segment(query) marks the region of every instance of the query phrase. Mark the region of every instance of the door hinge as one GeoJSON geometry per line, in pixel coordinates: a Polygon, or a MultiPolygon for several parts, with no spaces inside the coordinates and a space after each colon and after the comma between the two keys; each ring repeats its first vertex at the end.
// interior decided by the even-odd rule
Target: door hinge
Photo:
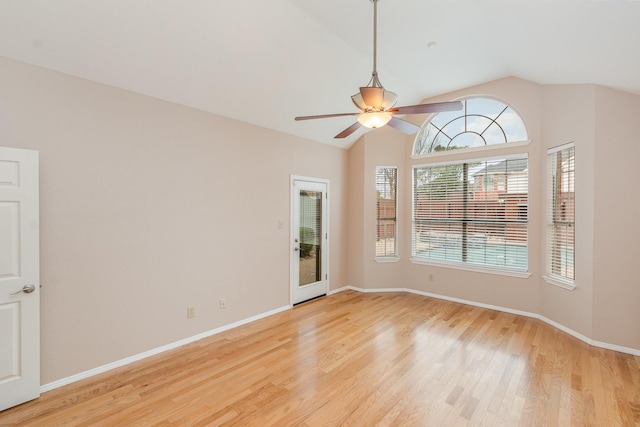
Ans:
{"type": "Polygon", "coordinates": [[[325,280],[328,280],[328,274],[325,274],[325,280]]]}

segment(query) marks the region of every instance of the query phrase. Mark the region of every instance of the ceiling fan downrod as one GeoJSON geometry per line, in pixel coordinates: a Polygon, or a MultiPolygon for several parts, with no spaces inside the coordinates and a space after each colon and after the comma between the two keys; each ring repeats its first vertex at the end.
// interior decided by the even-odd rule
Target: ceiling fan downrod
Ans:
{"type": "MultiPolygon", "coordinates": [[[[377,4],[379,0],[371,0],[374,6],[373,21],[373,64],[372,77],[366,86],[360,88],[359,92],[351,97],[354,104],[363,111],[363,116],[360,118],[364,121],[367,113],[381,113],[394,106],[397,100],[397,95],[393,92],[385,90],[379,79],[377,69],[377,4]]],[[[391,115],[385,114],[385,124],[389,119],[391,115]]]]}
{"type": "Polygon", "coordinates": [[[374,6],[373,19],[373,65],[372,76],[370,81],[366,86],[373,87],[377,87],[384,88],[379,80],[377,70],[377,6],[378,0],[371,0],[374,6]]]}

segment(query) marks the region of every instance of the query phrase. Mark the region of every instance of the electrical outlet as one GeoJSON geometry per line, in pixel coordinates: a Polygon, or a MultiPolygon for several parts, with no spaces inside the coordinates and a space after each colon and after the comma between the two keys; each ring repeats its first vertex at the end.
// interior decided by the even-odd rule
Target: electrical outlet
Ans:
{"type": "Polygon", "coordinates": [[[188,307],[187,310],[187,318],[191,318],[195,317],[195,308],[193,307],[188,307]]]}
{"type": "Polygon", "coordinates": [[[224,299],[220,299],[220,309],[226,309],[227,307],[227,300],[223,298],[224,299]]]}

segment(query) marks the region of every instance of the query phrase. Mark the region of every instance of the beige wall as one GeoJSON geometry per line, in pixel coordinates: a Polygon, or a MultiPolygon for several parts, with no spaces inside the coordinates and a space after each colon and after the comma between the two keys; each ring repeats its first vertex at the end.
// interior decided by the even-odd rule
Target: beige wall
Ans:
{"type": "MultiPolygon", "coordinates": [[[[415,264],[408,264],[405,278],[408,287],[422,291],[518,310],[537,313],[539,309],[539,283],[538,278],[541,272],[541,264],[537,255],[541,243],[535,231],[541,227],[542,216],[540,212],[530,208],[529,213],[530,228],[528,266],[532,275],[528,278],[519,278],[415,264]],[[433,281],[427,280],[430,273],[433,281]]],[[[510,105],[521,115],[527,127],[530,143],[524,146],[499,148],[483,153],[469,153],[437,158],[436,162],[458,160],[481,157],[524,153],[528,154],[530,176],[539,176],[540,160],[539,148],[541,139],[540,107],[541,97],[539,86],[527,81],[513,78],[508,78],[458,91],[429,101],[453,100],[471,96],[483,96],[494,97],[510,105]]],[[[533,185],[530,177],[529,206],[539,206],[542,195],[537,186],[533,185]]],[[[435,160],[421,159],[410,160],[408,170],[412,165],[425,164],[435,160]]],[[[407,176],[407,186],[411,187],[411,177],[407,176]]],[[[411,197],[408,197],[407,204],[410,213],[411,197]]],[[[410,246],[405,250],[410,254],[410,246]]],[[[424,116],[423,121],[429,117],[424,116]]]]}
{"type": "MultiPolygon", "coordinates": [[[[410,159],[414,136],[407,136],[388,127],[365,135],[357,148],[364,157],[364,164],[360,173],[364,173],[363,187],[357,187],[355,182],[350,181],[350,195],[361,190],[364,201],[363,213],[365,228],[364,243],[360,255],[364,266],[365,288],[406,288],[531,312],[539,312],[539,278],[541,265],[537,254],[540,249],[540,237],[530,239],[529,269],[534,275],[527,279],[523,279],[464,271],[439,267],[414,264],[409,261],[411,253],[412,165],[427,163],[425,159],[410,159]],[[400,261],[396,263],[376,263],[374,259],[375,231],[375,168],[380,165],[397,165],[399,169],[398,211],[399,247],[400,261]],[[427,280],[431,273],[433,280],[427,280]]],[[[513,106],[525,119],[532,142],[524,147],[508,148],[491,151],[490,156],[517,153],[528,153],[533,175],[539,174],[540,152],[540,106],[541,98],[539,86],[519,79],[505,79],[428,100],[430,102],[450,100],[471,95],[484,95],[496,97],[513,106]]],[[[533,231],[539,229],[542,218],[540,212],[531,212],[530,219],[533,231]]],[[[530,196],[530,203],[539,205],[541,195],[536,184],[530,196]]],[[[445,160],[477,157],[478,153],[455,155],[445,160]]],[[[429,117],[412,116],[407,119],[420,124],[429,117]]],[[[353,261],[350,268],[358,268],[353,261]]],[[[441,158],[435,161],[445,161],[441,158]]]]}
{"type": "Polygon", "coordinates": [[[638,165],[640,158],[640,97],[598,86],[595,90],[596,107],[595,112],[595,172],[594,252],[593,339],[605,342],[613,342],[626,347],[640,349],[640,278],[634,269],[640,260],[640,225],[640,191],[638,187],[640,176],[638,165]]]}
{"type": "Polygon", "coordinates": [[[41,187],[42,376],[44,384],[289,304],[289,191],[291,174],[330,179],[331,288],[339,288],[347,283],[346,224],[347,195],[345,190],[348,152],[320,144],[131,93],[0,58],[0,145],[40,151],[41,187]],[[196,308],[196,318],[186,319],[188,305],[196,308]],[[229,309],[219,310],[219,298],[227,298],[229,309]],[[284,228],[278,229],[278,220],[284,221],[284,228]]]}
{"type": "MultiPolygon", "coordinates": [[[[541,314],[587,337],[592,337],[593,314],[592,307],[594,280],[593,270],[594,248],[593,242],[594,226],[594,207],[595,137],[594,131],[595,115],[595,87],[590,85],[553,85],[543,87],[543,116],[544,126],[541,153],[545,157],[547,149],[572,142],[575,144],[576,211],[575,290],[568,290],[540,281],[541,297],[541,314]]],[[[546,186],[546,176],[538,180],[543,190],[546,186]]],[[[544,245],[539,256],[543,261],[546,255],[544,245]]],[[[540,237],[544,239],[545,231],[543,227],[540,231],[540,237]]]]}
{"type": "MultiPolygon", "coordinates": [[[[363,242],[354,256],[350,251],[350,269],[363,269],[364,284],[349,282],[367,289],[386,288],[405,288],[537,314],[595,341],[640,350],[640,334],[636,325],[640,324],[640,283],[631,268],[640,257],[640,248],[634,243],[640,240],[639,228],[634,221],[640,217],[640,198],[635,197],[635,184],[638,180],[635,164],[640,157],[640,97],[592,85],[541,85],[515,78],[507,78],[426,100],[426,102],[447,101],[470,96],[496,97],[515,108],[524,119],[531,142],[525,146],[492,150],[482,153],[454,154],[432,160],[410,158],[412,138],[407,139],[401,133],[386,129],[366,134],[352,151],[351,157],[364,158],[357,172],[360,181],[349,181],[350,195],[362,191],[364,237],[350,233],[350,237],[363,242]],[[409,263],[411,251],[411,165],[523,152],[529,155],[529,278],[520,278],[409,263]],[[576,289],[571,291],[546,283],[543,278],[546,263],[545,244],[546,149],[573,141],[576,148],[576,289]],[[391,264],[377,264],[373,259],[374,244],[375,196],[374,175],[375,165],[399,164],[399,232],[401,261],[391,264]],[[624,209],[619,203],[625,199],[624,209]]],[[[410,120],[420,124],[429,117],[412,116],[410,120]]]]}
{"type": "Polygon", "coordinates": [[[359,288],[368,289],[403,288],[404,265],[402,261],[408,259],[410,253],[405,246],[409,233],[406,206],[407,195],[410,191],[403,179],[407,173],[407,149],[412,143],[412,139],[388,127],[384,127],[375,131],[366,132],[349,150],[349,231],[348,235],[349,255],[349,267],[348,284],[359,288]],[[401,262],[377,262],[375,258],[376,232],[376,198],[375,175],[377,166],[398,166],[398,209],[397,213],[398,241],[398,253],[401,258],[401,262]]]}
{"type": "Polygon", "coordinates": [[[346,235],[348,246],[348,284],[352,286],[365,287],[364,267],[365,265],[364,256],[364,244],[365,228],[363,220],[364,210],[364,194],[363,189],[365,185],[364,172],[365,146],[364,141],[361,137],[349,150],[348,163],[348,189],[347,194],[349,195],[348,208],[348,217],[347,222],[348,226],[346,235]]]}
{"type": "Polygon", "coordinates": [[[406,173],[406,154],[404,149],[407,139],[404,135],[389,127],[385,127],[373,132],[368,132],[363,136],[365,146],[364,159],[364,184],[362,193],[364,198],[364,209],[363,214],[365,230],[363,242],[364,271],[366,288],[371,289],[402,287],[403,266],[400,262],[384,263],[375,261],[376,233],[376,215],[377,195],[375,183],[377,166],[398,166],[398,196],[397,204],[398,254],[406,259],[408,255],[403,244],[409,235],[404,233],[406,220],[405,199],[408,190],[401,179],[406,173]]]}
{"type": "MultiPolygon", "coordinates": [[[[511,77],[428,100],[449,100],[472,95],[494,96],[514,107],[524,118],[531,140],[527,146],[496,149],[490,155],[527,152],[530,160],[530,220],[529,279],[410,264],[411,166],[426,161],[409,159],[413,138],[387,128],[367,133],[347,151],[0,58],[0,145],[40,150],[41,172],[42,380],[44,384],[289,304],[289,184],[290,174],[330,179],[331,290],[350,285],[368,289],[407,288],[540,314],[594,340],[640,349],[639,315],[640,287],[630,266],[640,257],[638,246],[623,242],[640,240],[634,220],[640,216],[640,199],[627,196],[635,194],[640,108],[640,97],[593,86],[544,86],[511,77]],[[546,148],[572,141],[576,143],[577,210],[576,290],[569,291],[544,283],[544,201],[546,148]],[[399,263],[375,263],[375,166],[399,166],[399,263]],[[196,307],[196,318],[186,319],[187,306],[196,307]],[[220,297],[228,299],[228,310],[217,308],[220,297]],[[624,210],[616,202],[625,198],[629,204],[624,210]]],[[[415,116],[408,119],[421,124],[427,116],[415,116]]],[[[454,159],[479,156],[456,154],[454,159]]]]}

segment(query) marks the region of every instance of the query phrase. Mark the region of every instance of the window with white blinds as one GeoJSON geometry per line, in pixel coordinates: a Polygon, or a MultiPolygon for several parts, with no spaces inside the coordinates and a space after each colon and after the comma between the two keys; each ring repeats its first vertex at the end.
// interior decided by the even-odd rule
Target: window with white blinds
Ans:
{"type": "Polygon", "coordinates": [[[376,170],[376,242],[376,257],[397,257],[397,244],[396,240],[397,230],[397,220],[396,216],[397,208],[397,167],[377,167],[376,170]]]}
{"type": "Polygon", "coordinates": [[[547,218],[547,274],[546,279],[552,283],[567,287],[573,288],[575,270],[574,261],[575,239],[575,149],[573,144],[568,144],[548,150],[547,218]]]}
{"type": "Polygon", "coordinates": [[[528,160],[525,154],[521,156],[498,159],[480,159],[463,162],[424,166],[415,166],[413,170],[413,221],[412,254],[414,260],[516,272],[528,272],[528,160]]]}

